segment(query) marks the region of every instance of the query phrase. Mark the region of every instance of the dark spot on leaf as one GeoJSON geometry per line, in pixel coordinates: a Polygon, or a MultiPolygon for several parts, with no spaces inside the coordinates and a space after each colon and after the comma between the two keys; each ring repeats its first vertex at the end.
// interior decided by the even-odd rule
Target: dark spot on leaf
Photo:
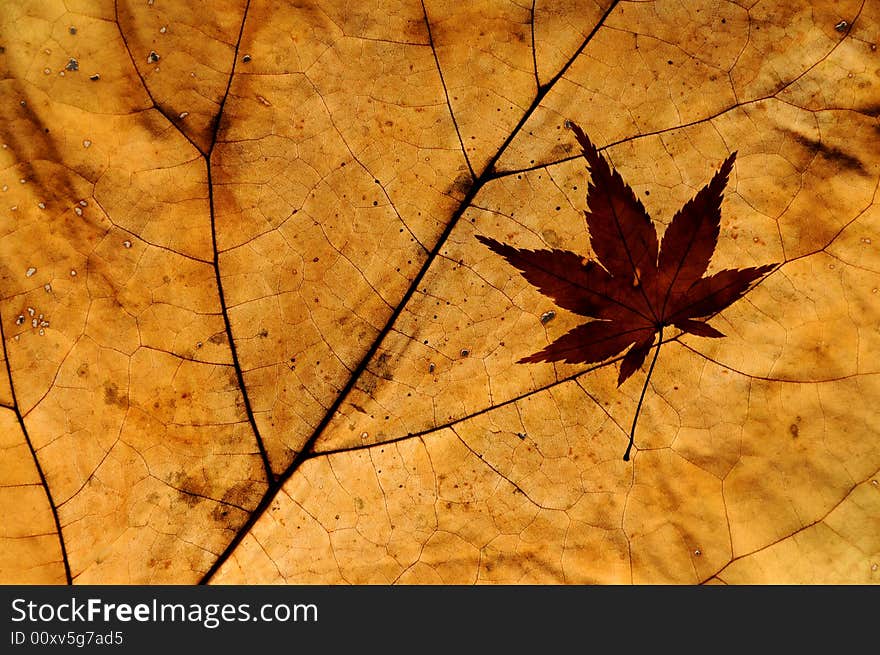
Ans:
{"type": "Polygon", "coordinates": [[[464,171],[459,173],[446,190],[446,194],[460,200],[464,198],[472,186],[473,180],[471,176],[468,172],[464,171]]]}
{"type": "Polygon", "coordinates": [[[188,493],[187,490],[180,490],[179,495],[180,499],[187,505],[190,507],[194,507],[205,501],[199,496],[192,493],[188,493]]]}
{"type": "Polygon", "coordinates": [[[191,508],[205,501],[202,496],[206,496],[204,485],[204,480],[197,475],[189,475],[184,471],[179,470],[170,475],[168,481],[168,485],[177,491],[180,499],[191,508]]]}
{"type": "Polygon", "coordinates": [[[574,145],[567,141],[565,142],[555,144],[550,153],[550,160],[562,159],[571,154],[574,149],[574,145]]]}
{"type": "Polygon", "coordinates": [[[356,385],[358,389],[368,396],[372,397],[372,395],[378,383],[379,378],[366,369],[356,385]]]}
{"type": "Polygon", "coordinates": [[[104,384],[104,402],[108,405],[115,405],[124,408],[128,407],[128,400],[126,396],[120,394],[118,386],[114,382],[109,382],[104,384]]]}
{"type": "Polygon", "coordinates": [[[830,146],[820,141],[790,130],[785,130],[794,140],[812,152],[818,152],[824,159],[838,163],[845,169],[853,171],[867,177],[868,173],[863,163],[856,157],[845,152],[836,146],[830,146]]]}
{"type": "Polygon", "coordinates": [[[373,372],[375,375],[383,379],[390,380],[391,376],[388,370],[389,366],[390,354],[387,352],[383,352],[377,357],[373,372]]]}
{"type": "Polygon", "coordinates": [[[251,508],[257,501],[261,492],[254,484],[244,481],[240,481],[233,485],[223,493],[222,500],[226,503],[240,507],[251,508]]]}

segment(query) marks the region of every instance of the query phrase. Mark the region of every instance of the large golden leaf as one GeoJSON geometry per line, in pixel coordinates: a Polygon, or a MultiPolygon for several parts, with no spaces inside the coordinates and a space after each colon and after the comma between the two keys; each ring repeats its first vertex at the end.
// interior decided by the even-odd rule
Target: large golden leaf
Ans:
{"type": "Polygon", "coordinates": [[[6,1],[0,22],[0,304],[4,373],[0,378],[0,582],[101,583],[438,582],[771,583],[877,582],[880,559],[880,305],[878,97],[880,8],[865,1],[653,2],[336,2],[112,0],[6,1]],[[728,337],[714,340],[679,335],[667,344],[650,381],[631,462],[621,460],[645,371],[617,388],[617,360],[594,366],[515,363],[578,324],[474,239],[479,234],[524,247],[590,252],[583,213],[589,175],[565,120],[577,120],[635,190],[662,229],[732,151],[740,153],[725,196],[714,270],[784,262],[744,298],[711,320],[728,337]]]}

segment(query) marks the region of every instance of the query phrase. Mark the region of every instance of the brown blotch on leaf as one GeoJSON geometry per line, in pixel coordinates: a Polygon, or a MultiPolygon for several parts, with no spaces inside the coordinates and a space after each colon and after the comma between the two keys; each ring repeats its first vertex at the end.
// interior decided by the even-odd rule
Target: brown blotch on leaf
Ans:
{"type": "Polygon", "coordinates": [[[848,153],[836,146],[830,146],[821,141],[793,131],[785,130],[795,141],[811,151],[817,153],[827,160],[837,163],[844,169],[856,172],[860,175],[866,176],[869,174],[862,161],[855,156],[848,153]]]}
{"type": "Polygon", "coordinates": [[[458,199],[463,199],[467,194],[473,183],[473,179],[468,172],[461,172],[453,181],[446,191],[447,194],[458,199]]]}
{"type": "MultiPolygon", "coordinates": [[[[119,393],[119,389],[116,383],[110,382],[104,385],[104,402],[108,405],[115,405],[123,408],[128,407],[128,397],[119,393]]],[[[83,375],[88,372],[88,366],[84,363],[85,369],[83,375]]],[[[79,369],[83,369],[82,365],[79,369]]]]}

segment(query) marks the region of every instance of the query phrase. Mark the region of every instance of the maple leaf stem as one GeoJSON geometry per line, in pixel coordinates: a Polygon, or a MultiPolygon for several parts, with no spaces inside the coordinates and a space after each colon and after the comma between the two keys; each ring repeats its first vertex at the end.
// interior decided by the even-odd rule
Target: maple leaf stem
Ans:
{"type": "Polygon", "coordinates": [[[662,343],[663,333],[663,326],[659,326],[658,341],[653,359],[650,365],[636,409],[630,433],[630,437],[628,446],[623,458],[624,461],[629,461],[630,457],[630,453],[633,446],[635,431],[639,415],[650,379],[656,363],[662,343]]]}

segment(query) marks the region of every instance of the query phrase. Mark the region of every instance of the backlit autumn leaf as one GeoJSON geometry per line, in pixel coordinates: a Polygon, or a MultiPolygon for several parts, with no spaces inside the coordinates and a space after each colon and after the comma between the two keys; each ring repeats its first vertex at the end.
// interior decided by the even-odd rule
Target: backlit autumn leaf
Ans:
{"type": "Polygon", "coordinates": [[[878,3],[865,2],[474,2],[172,2],[168,0],[15,0],[0,13],[0,318],[3,345],[0,381],[0,582],[82,583],[877,582],[880,560],[878,238],[878,3]],[[725,339],[673,334],[649,383],[631,461],[621,461],[640,388],[618,383],[617,357],[588,364],[517,364],[583,322],[557,306],[475,237],[530,250],[564,250],[599,258],[583,227],[589,169],[564,120],[574,118],[644,206],[662,240],[675,215],[737,150],[726,188],[717,243],[704,276],[780,262],[778,269],[709,321],[725,339]]]}
{"type": "Polygon", "coordinates": [[[704,321],[742,297],[754,282],[775,268],[775,263],[746,269],[728,269],[704,277],[717,243],[720,228],[722,193],[734,164],[735,153],[729,156],[709,183],[675,213],[659,247],[655,229],[642,204],[616,171],[612,170],[578,125],[567,122],[579,141],[591,170],[591,181],[588,188],[586,218],[591,244],[600,264],[565,250],[521,250],[480,235],[476,238],[520,270],[524,278],[561,307],[596,320],[580,324],[538,352],[520,359],[519,363],[560,362],[591,365],[625,352],[618,376],[618,386],[642,366],[656,336],[658,343],[637,405],[624,460],[629,461],[639,411],[663,341],[663,328],[671,326],[692,335],[716,338],[725,336],[704,321]]]}

